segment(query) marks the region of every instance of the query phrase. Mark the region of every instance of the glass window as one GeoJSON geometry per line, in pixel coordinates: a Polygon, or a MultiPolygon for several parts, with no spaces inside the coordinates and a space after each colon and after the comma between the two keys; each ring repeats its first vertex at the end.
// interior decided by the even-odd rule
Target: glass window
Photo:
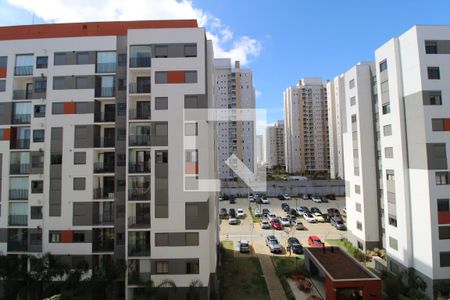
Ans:
{"type": "Polygon", "coordinates": [[[39,69],[44,69],[48,67],[48,56],[38,56],[36,59],[36,68],[39,69]]]}
{"type": "Polygon", "coordinates": [[[395,239],[391,237],[389,237],[389,244],[390,248],[395,249],[393,250],[398,250],[398,241],[395,239]]]}
{"type": "Polygon", "coordinates": [[[52,114],[64,114],[64,103],[53,103],[52,106],[52,114]]]}
{"type": "Polygon", "coordinates": [[[382,60],[384,61],[380,62],[379,66],[380,72],[382,72],[386,70],[387,70],[388,65],[387,64],[387,60],[382,60]]]}
{"type": "Polygon", "coordinates": [[[77,64],[89,64],[89,52],[77,52],[76,56],[77,62],[77,64]]]}
{"type": "Polygon", "coordinates": [[[168,125],[166,124],[155,124],[155,135],[158,136],[167,136],[168,134],[168,125]]]}
{"type": "Polygon", "coordinates": [[[33,66],[34,62],[34,56],[31,54],[27,54],[23,55],[16,55],[16,67],[20,67],[33,66]]]}
{"type": "Polygon", "coordinates": [[[356,104],[356,97],[354,96],[350,98],[350,105],[353,106],[356,104]]]}
{"type": "Polygon", "coordinates": [[[31,181],[31,193],[43,193],[43,181],[41,180],[35,180],[31,181]]]}
{"type": "Polygon", "coordinates": [[[185,74],[185,83],[197,83],[197,71],[186,71],[185,74]]]}
{"type": "Polygon", "coordinates": [[[49,242],[52,243],[59,243],[61,240],[61,236],[60,232],[50,232],[49,235],[49,242]]]}
{"type": "Polygon", "coordinates": [[[197,45],[195,44],[188,44],[184,45],[184,56],[187,57],[196,57],[197,55],[197,45]]]}
{"type": "Polygon", "coordinates": [[[168,82],[168,73],[164,71],[156,71],[155,74],[155,83],[159,84],[163,84],[168,82]]]}
{"type": "Polygon", "coordinates": [[[155,110],[167,110],[168,108],[168,97],[155,97],[155,110]]]}
{"type": "Polygon", "coordinates": [[[423,103],[425,105],[442,105],[442,100],[441,91],[429,91],[425,93],[424,92],[423,103]]]}
{"type": "Polygon", "coordinates": [[[392,215],[389,215],[388,218],[388,224],[394,227],[397,227],[397,220],[396,216],[392,215]]]}
{"type": "Polygon", "coordinates": [[[44,142],[45,136],[45,130],[43,129],[35,129],[37,130],[33,130],[33,142],[44,142]]]}
{"type": "Polygon", "coordinates": [[[390,113],[391,111],[390,107],[390,103],[388,102],[382,105],[382,111],[383,115],[386,114],[390,113]]]}
{"type": "Polygon", "coordinates": [[[59,53],[55,53],[54,56],[54,65],[66,65],[66,54],[65,52],[61,52],[59,53]]]}
{"type": "Polygon", "coordinates": [[[0,56],[0,68],[6,68],[7,66],[7,56],[0,56]]]}
{"type": "Polygon", "coordinates": [[[187,232],[185,235],[186,239],[185,244],[187,246],[198,246],[199,244],[199,233],[197,232],[187,232]]]}
{"type": "Polygon", "coordinates": [[[197,136],[198,134],[198,123],[185,123],[185,136],[197,136]]]}
{"type": "Polygon", "coordinates": [[[428,74],[428,79],[433,80],[439,80],[440,78],[440,71],[439,67],[429,67],[427,68],[428,74]]]}
{"type": "Polygon", "coordinates": [[[390,124],[388,125],[383,126],[383,135],[386,136],[391,136],[392,134],[392,127],[390,124]]]}
{"type": "Polygon", "coordinates": [[[73,190],[85,190],[86,182],[86,178],[82,177],[77,177],[73,179],[73,190]]]}
{"type": "Polygon", "coordinates": [[[349,84],[349,88],[352,89],[355,87],[355,80],[353,79],[351,80],[350,80],[349,84]]]}
{"type": "Polygon", "coordinates": [[[111,73],[115,72],[116,56],[116,52],[112,51],[108,51],[110,52],[97,52],[97,62],[96,69],[98,73],[111,73]]]}
{"type": "Polygon", "coordinates": [[[169,246],[169,234],[167,233],[155,233],[155,246],[159,247],[162,246],[169,246]]]}
{"type": "Polygon", "coordinates": [[[85,89],[89,88],[89,80],[87,76],[79,76],[77,77],[76,78],[76,89],[85,89]]]}
{"type": "Polygon", "coordinates": [[[155,48],[155,57],[158,58],[164,58],[168,57],[168,45],[156,45],[155,48]]]}
{"type": "Polygon", "coordinates": [[[167,261],[157,261],[156,264],[156,273],[159,274],[167,274],[169,270],[167,269],[169,268],[168,263],[167,261]]]}
{"type": "Polygon", "coordinates": [[[74,164],[77,165],[82,165],[86,164],[86,152],[74,152],[74,164]]]}
{"type": "Polygon", "coordinates": [[[131,46],[130,49],[130,67],[150,67],[151,57],[151,46],[131,46]]]}
{"type": "Polygon", "coordinates": [[[4,92],[6,88],[6,80],[0,80],[0,92],[4,92]]]}
{"type": "Polygon", "coordinates": [[[65,89],[65,77],[53,77],[53,89],[56,90],[60,90],[65,89]]]}
{"type": "Polygon", "coordinates": [[[436,41],[425,41],[425,50],[426,54],[438,54],[438,50],[437,43],[436,41]]]}
{"type": "Polygon", "coordinates": [[[437,204],[438,212],[450,212],[450,199],[437,199],[437,204]]]}
{"type": "Polygon", "coordinates": [[[449,184],[449,172],[436,172],[435,177],[436,175],[436,185],[445,185],[449,184]]]}
{"type": "Polygon", "coordinates": [[[31,206],[31,219],[42,219],[42,206],[31,206]]]}

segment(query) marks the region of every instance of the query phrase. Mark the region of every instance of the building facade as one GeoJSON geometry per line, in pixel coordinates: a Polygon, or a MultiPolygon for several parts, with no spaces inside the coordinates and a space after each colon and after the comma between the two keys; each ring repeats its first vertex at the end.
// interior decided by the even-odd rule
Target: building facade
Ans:
{"type": "Polygon", "coordinates": [[[285,167],[285,157],[284,150],[285,152],[284,137],[284,121],[281,120],[266,128],[266,142],[267,167],[272,168],[278,166],[285,167]]]}
{"type": "Polygon", "coordinates": [[[261,165],[265,163],[265,153],[264,140],[264,136],[262,135],[256,135],[255,138],[255,145],[256,161],[257,165],[261,165]]]}
{"type": "MultiPolygon", "coordinates": [[[[225,162],[231,155],[235,154],[245,165],[249,169],[254,173],[256,165],[255,135],[256,134],[254,121],[219,121],[217,124],[217,159],[219,179],[228,180],[235,180],[239,177],[227,166],[225,162]]],[[[233,69],[230,59],[214,59],[215,77],[215,84],[214,91],[217,109],[255,109],[255,90],[253,86],[253,76],[251,70],[240,68],[240,62],[236,61],[233,69]]]]}
{"type": "Polygon", "coordinates": [[[132,299],[146,281],[152,279],[156,284],[164,279],[172,279],[177,287],[177,296],[185,298],[191,281],[199,279],[204,287],[200,289],[201,299],[207,299],[215,284],[218,237],[216,194],[211,192],[187,191],[183,183],[196,178],[215,178],[214,150],[214,126],[205,121],[184,121],[185,110],[213,107],[213,45],[206,39],[205,28],[198,28],[196,20],[178,21],[143,21],[36,25],[0,28],[0,181],[1,185],[0,252],[10,255],[51,253],[60,261],[70,266],[85,260],[92,269],[106,256],[127,262],[126,280],[119,289],[119,298],[132,299]],[[196,140],[186,147],[185,139],[196,140]]]}
{"type": "Polygon", "coordinates": [[[285,128],[285,144],[286,172],[291,173],[316,172],[323,172],[328,171],[329,160],[328,131],[328,119],[326,87],[324,86],[321,78],[304,78],[299,81],[297,85],[289,87],[283,92],[284,104],[285,128]]]}

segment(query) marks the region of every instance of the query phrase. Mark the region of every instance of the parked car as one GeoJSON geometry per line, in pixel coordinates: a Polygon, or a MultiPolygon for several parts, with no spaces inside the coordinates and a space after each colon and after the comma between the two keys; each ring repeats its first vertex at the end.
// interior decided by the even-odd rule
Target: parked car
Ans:
{"type": "Polygon", "coordinates": [[[249,202],[255,202],[255,199],[253,195],[249,195],[248,198],[249,202]]]}
{"type": "Polygon", "coordinates": [[[282,229],[282,225],[279,219],[274,219],[270,221],[270,223],[273,229],[280,230],[282,229]]]}
{"type": "Polygon", "coordinates": [[[269,204],[270,202],[268,198],[266,197],[268,196],[261,196],[260,201],[261,204],[269,204]]]}
{"type": "Polygon", "coordinates": [[[273,221],[272,220],[277,218],[276,214],[272,212],[269,212],[267,216],[268,216],[269,221],[273,221]]]}
{"type": "Polygon", "coordinates": [[[305,213],[303,216],[305,220],[309,223],[316,223],[317,221],[315,217],[311,214],[309,213],[305,213]]]}
{"type": "Polygon", "coordinates": [[[219,217],[223,218],[227,216],[228,214],[227,209],[225,208],[221,208],[219,213],[219,217]]]}
{"type": "Polygon", "coordinates": [[[324,203],[328,203],[329,202],[327,198],[323,197],[321,197],[321,202],[324,203]]]}
{"type": "Polygon", "coordinates": [[[280,200],[287,200],[285,199],[283,194],[280,194],[276,197],[280,200]]]}
{"type": "Polygon", "coordinates": [[[321,210],[320,209],[316,207],[313,207],[310,209],[311,213],[318,213],[322,214],[321,210]]]}
{"type": "Polygon", "coordinates": [[[302,222],[298,220],[291,220],[291,225],[297,229],[295,230],[304,230],[305,228],[302,222]]]}
{"type": "Polygon", "coordinates": [[[290,208],[288,204],[286,203],[281,203],[285,205],[282,205],[282,209],[286,212],[289,212],[290,210],[290,208]]]}
{"type": "Polygon", "coordinates": [[[236,218],[236,210],[234,208],[230,208],[229,211],[229,215],[235,218],[236,218]]]}
{"type": "Polygon", "coordinates": [[[269,209],[265,208],[263,208],[262,211],[263,216],[267,217],[270,212],[269,209]]]}
{"type": "Polygon", "coordinates": [[[276,237],[272,235],[268,235],[266,239],[266,245],[268,246],[271,253],[281,253],[282,251],[281,245],[279,243],[276,237]]]}
{"type": "Polygon", "coordinates": [[[303,248],[301,244],[298,239],[294,237],[289,237],[287,241],[287,245],[291,248],[292,252],[296,254],[302,254],[303,252],[303,248]]]}
{"type": "Polygon", "coordinates": [[[237,218],[243,218],[245,217],[245,213],[243,209],[242,208],[238,208],[237,211],[237,218]]]}
{"type": "Polygon", "coordinates": [[[298,216],[302,216],[305,212],[305,210],[303,208],[299,207],[300,208],[296,208],[296,213],[298,216]]]}
{"type": "Polygon", "coordinates": [[[287,227],[291,225],[290,219],[286,217],[282,217],[278,220],[280,220],[281,224],[283,227],[287,227]]]}
{"type": "Polygon", "coordinates": [[[262,214],[259,208],[255,207],[257,208],[254,208],[253,213],[255,217],[261,217],[262,215],[262,214]]]}
{"type": "Polygon", "coordinates": [[[271,226],[268,220],[266,219],[261,219],[260,222],[261,229],[271,229],[271,226]]]}
{"type": "Polygon", "coordinates": [[[238,224],[238,220],[234,215],[234,217],[230,215],[229,218],[229,224],[232,225],[236,225],[238,224]]]}
{"type": "Polygon", "coordinates": [[[308,237],[308,245],[312,247],[322,247],[323,243],[317,236],[313,235],[308,237]]]}
{"type": "Polygon", "coordinates": [[[306,206],[302,206],[300,207],[304,212],[305,213],[310,213],[310,211],[306,206]]]}
{"type": "Polygon", "coordinates": [[[335,216],[330,219],[330,221],[331,225],[335,227],[339,230],[346,230],[346,226],[342,218],[338,216],[335,216]]]}
{"type": "Polygon", "coordinates": [[[324,221],[329,223],[331,218],[330,217],[329,215],[324,213],[325,214],[322,214],[323,219],[324,217],[324,221]]]}
{"type": "Polygon", "coordinates": [[[313,215],[316,219],[318,222],[325,222],[325,219],[323,218],[321,213],[315,212],[317,213],[313,213],[313,215]]]}
{"type": "Polygon", "coordinates": [[[250,245],[248,241],[246,240],[240,240],[239,243],[239,249],[241,253],[249,253],[250,251],[250,245]]]}
{"type": "Polygon", "coordinates": [[[229,196],[227,194],[223,194],[222,199],[226,201],[229,200],[229,196]]]}
{"type": "Polygon", "coordinates": [[[346,207],[344,207],[343,210],[342,210],[344,215],[347,215],[346,207]]]}
{"type": "Polygon", "coordinates": [[[297,216],[293,214],[287,214],[286,217],[287,218],[292,221],[292,220],[296,220],[297,218],[297,216]]]}
{"type": "Polygon", "coordinates": [[[334,208],[330,208],[326,210],[328,211],[327,212],[330,217],[331,218],[335,216],[336,215],[340,215],[340,213],[338,209],[334,208]]]}
{"type": "Polygon", "coordinates": [[[288,193],[284,193],[283,196],[285,200],[290,200],[291,198],[289,194],[288,193]]]}
{"type": "Polygon", "coordinates": [[[316,203],[321,203],[323,202],[322,197],[318,196],[319,195],[315,195],[312,197],[312,201],[316,203]]]}
{"type": "Polygon", "coordinates": [[[218,199],[220,201],[224,200],[223,199],[222,195],[219,194],[218,199]]]}
{"type": "Polygon", "coordinates": [[[291,215],[297,216],[298,214],[296,209],[294,208],[290,208],[289,213],[291,215]]]}
{"type": "Polygon", "coordinates": [[[229,197],[229,203],[231,204],[235,204],[236,203],[236,199],[235,196],[231,195],[229,197]]]}
{"type": "Polygon", "coordinates": [[[304,200],[309,200],[310,199],[308,195],[309,194],[302,194],[301,198],[304,200]]]}
{"type": "Polygon", "coordinates": [[[336,200],[336,198],[335,194],[328,194],[324,196],[326,197],[324,198],[331,200],[336,200]]]}

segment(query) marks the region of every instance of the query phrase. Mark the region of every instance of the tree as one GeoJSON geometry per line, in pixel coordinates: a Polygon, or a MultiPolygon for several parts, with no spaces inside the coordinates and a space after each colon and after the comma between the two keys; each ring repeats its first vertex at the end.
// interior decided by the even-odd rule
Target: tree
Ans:
{"type": "Polygon", "coordinates": [[[0,256],[0,277],[3,282],[2,282],[4,294],[4,299],[26,299],[26,290],[22,289],[25,283],[25,277],[27,273],[27,256],[8,255],[6,256],[0,256]]]}
{"type": "Polygon", "coordinates": [[[194,280],[193,279],[190,283],[187,294],[187,299],[190,300],[196,300],[200,299],[200,293],[202,286],[203,288],[203,283],[198,279],[194,280]]]}
{"type": "Polygon", "coordinates": [[[158,295],[165,289],[174,290],[175,292],[176,285],[173,281],[168,279],[164,279],[158,284],[156,286],[153,280],[148,281],[145,285],[145,286],[141,291],[139,294],[134,296],[134,300],[154,299],[158,299],[158,295]]]}
{"type": "Polygon", "coordinates": [[[90,290],[93,299],[99,300],[103,300],[115,299],[117,294],[117,283],[124,280],[126,266],[123,260],[115,260],[110,256],[103,256],[98,265],[92,268],[92,276],[87,280],[88,290],[90,290]]]}

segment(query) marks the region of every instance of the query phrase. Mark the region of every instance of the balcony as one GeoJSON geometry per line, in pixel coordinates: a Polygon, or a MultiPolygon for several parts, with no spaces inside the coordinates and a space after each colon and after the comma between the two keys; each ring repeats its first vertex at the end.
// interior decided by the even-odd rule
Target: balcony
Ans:
{"type": "Polygon", "coordinates": [[[93,199],[114,199],[114,188],[103,189],[101,188],[96,188],[94,189],[93,190],[93,199]]]}
{"type": "Polygon", "coordinates": [[[96,72],[99,73],[115,73],[116,69],[116,64],[114,63],[97,63],[96,66],[96,72]]]}
{"type": "Polygon", "coordinates": [[[129,216],[128,219],[128,224],[129,228],[133,229],[146,228],[150,228],[150,215],[142,215],[140,216],[129,216]]]}
{"type": "Polygon", "coordinates": [[[111,136],[107,136],[109,137],[104,137],[99,139],[95,141],[95,147],[98,148],[111,148],[115,147],[115,137],[111,136]]]}
{"type": "Polygon", "coordinates": [[[9,240],[7,244],[7,251],[10,252],[14,252],[12,251],[19,252],[26,252],[28,249],[28,244],[27,240],[20,240],[22,241],[14,240],[9,240]]]}
{"type": "Polygon", "coordinates": [[[15,69],[15,76],[22,76],[33,75],[33,66],[31,65],[29,66],[16,66],[15,69]]]}
{"type": "Polygon", "coordinates": [[[28,90],[13,90],[13,100],[18,100],[33,99],[37,97],[33,97],[33,92],[28,90]]]}
{"type": "Polygon", "coordinates": [[[149,84],[144,84],[130,83],[129,86],[129,94],[150,94],[151,92],[151,85],[149,84]]]}
{"type": "Polygon", "coordinates": [[[130,68],[146,68],[151,67],[151,58],[149,57],[130,57],[130,68]]]}
{"type": "Polygon", "coordinates": [[[150,146],[150,135],[130,135],[129,138],[129,146],[150,146]]]}
{"type": "Polygon", "coordinates": [[[115,165],[114,163],[96,162],[94,164],[94,173],[114,173],[115,171],[115,165]]]}
{"type": "Polygon", "coordinates": [[[95,252],[113,252],[114,250],[114,240],[94,240],[92,243],[92,251],[95,252]]]}
{"type": "Polygon", "coordinates": [[[12,124],[30,124],[31,120],[31,114],[14,114],[12,117],[12,124]]]}
{"type": "Polygon", "coordinates": [[[139,241],[139,242],[132,244],[128,246],[128,255],[134,257],[146,256],[150,256],[150,244],[143,241],[139,241]]]}
{"type": "Polygon", "coordinates": [[[128,191],[128,200],[150,200],[151,193],[150,192],[150,188],[130,188],[128,191]]]}
{"type": "Polygon", "coordinates": [[[9,215],[8,218],[8,224],[11,226],[27,226],[28,216],[26,215],[9,215]]]}
{"type": "Polygon", "coordinates": [[[129,110],[129,119],[132,120],[149,120],[150,118],[150,110],[140,110],[133,109],[129,110]]]}
{"type": "Polygon", "coordinates": [[[148,162],[129,162],[129,173],[149,173],[151,172],[151,168],[150,161],[146,161],[148,162]]]}
{"type": "Polygon", "coordinates": [[[29,149],[30,145],[30,139],[15,139],[10,141],[10,149],[29,149]]]}
{"type": "Polygon", "coordinates": [[[94,121],[97,122],[115,122],[115,116],[116,118],[115,111],[109,111],[107,112],[101,112],[95,113],[94,121]]]}
{"type": "Polygon", "coordinates": [[[12,200],[28,200],[28,189],[10,189],[9,192],[9,199],[12,200]]]}
{"type": "Polygon", "coordinates": [[[151,273],[149,272],[131,272],[133,273],[128,273],[128,284],[131,285],[137,285],[144,284],[150,281],[151,277],[151,273]]]}
{"type": "Polygon", "coordinates": [[[95,97],[99,98],[104,97],[114,97],[115,95],[115,88],[113,87],[99,87],[95,89],[95,97]]]}
{"type": "Polygon", "coordinates": [[[12,175],[29,174],[30,172],[30,164],[20,164],[15,163],[17,164],[10,164],[10,174],[12,175]]]}
{"type": "Polygon", "coordinates": [[[114,217],[111,215],[110,214],[106,215],[100,214],[96,214],[98,215],[94,215],[93,221],[93,225],[114,225],[114,217]]]}

